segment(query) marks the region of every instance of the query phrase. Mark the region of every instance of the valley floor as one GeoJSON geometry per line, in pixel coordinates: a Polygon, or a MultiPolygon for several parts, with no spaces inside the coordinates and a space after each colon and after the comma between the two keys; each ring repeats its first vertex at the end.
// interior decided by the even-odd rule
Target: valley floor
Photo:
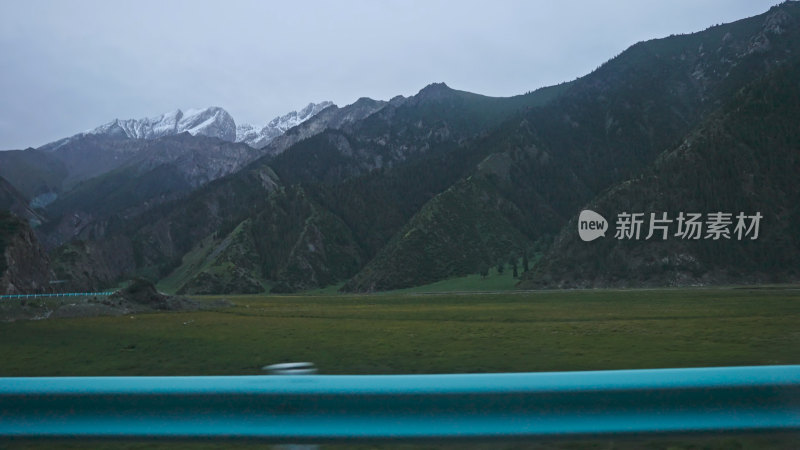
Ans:
{"type": "MultiPolygon", "coordinates": [[[[0,376],[259,374],[263,365],[288,361],[313,361],[323,374],[364,374],[590,370],[642,368],[779,364],[800,364],[800,288],[724,288],[652,290],[600,290],[435,294],[401,293],[362,295],[225,296],[234,306],[205,311],[145,313],[111,317],[68,318],[0,323],[0,376]]],[[[220,297],[198,297],[199,302],[216,302],[220,297]]]]}

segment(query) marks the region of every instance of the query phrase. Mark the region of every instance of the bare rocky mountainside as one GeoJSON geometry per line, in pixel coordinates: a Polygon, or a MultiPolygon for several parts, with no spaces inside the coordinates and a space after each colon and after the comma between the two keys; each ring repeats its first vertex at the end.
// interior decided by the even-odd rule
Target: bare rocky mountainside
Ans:
{"type": "Polygon", "coordinates": [[[49,268],[72,289],[100,289],[137,275],[168,291],[182,294],[292,292],[338,284],[346,291],[364,292],[409,287],[478,272],[484,267],[533,255],[542,256],[520,282],[524,288],[663,285],[797,281],[800,217],[797,179],[800,174],[800,110],[800,4],[788,1],[760,15],[694,33],[637,43],[583,78],[512,97],[495,98],[453,89],[442,82],[430,84],[414,95],[385,101],[363,98],[342,108],[324,101],[258,126],[237,125],[222,108],[178,111],[146,119],[116,121],[37,149],[0,153],[0,173],[28,203],[16,207],[13,229],[28,220],[49,252],[49,268]],[[615,220],[622,212],[663,213],[674,219],[682,212],[762,215],[759,239],[615,239],[615,220]],[[578,237],[578,214],[588,208],[609,219],[607,236],[586,243],[578,237]]]}
{"type": "Polygon", "coordinates": [[[36,237],[29,224],[18,217],[6,211],[0,211],[0,293],[7,294],[24,294],[48,292],[50,288],[50,281],[55,278],[50,267],[50,260],[44,249],[40,246],[36,237]]]}

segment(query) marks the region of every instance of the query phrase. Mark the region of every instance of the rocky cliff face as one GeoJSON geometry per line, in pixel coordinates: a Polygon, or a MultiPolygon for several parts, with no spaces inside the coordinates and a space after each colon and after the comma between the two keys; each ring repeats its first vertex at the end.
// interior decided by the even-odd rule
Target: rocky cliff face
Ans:
{"type": "Polygon", "coordinates": [[[24,221],[6,211],[0,211],[0,294],[24,294],[46,292],[50,286],[49,282],[54,278],[46,252],[39,244],[30,226],[24,221]]]}
{"type": "Polygon", "coordinates": [[[52,255],[52,265],[56,278],[67,281],[60,289],[72,292],[98,291],[114,285],[124,278],[124,275],[132,273],[135,268],[133,264],[134,256],[130,241],[124,236],[117,236],[101,241],[82,241],[78,240],[62,246],[55,250],[52,255]]]}

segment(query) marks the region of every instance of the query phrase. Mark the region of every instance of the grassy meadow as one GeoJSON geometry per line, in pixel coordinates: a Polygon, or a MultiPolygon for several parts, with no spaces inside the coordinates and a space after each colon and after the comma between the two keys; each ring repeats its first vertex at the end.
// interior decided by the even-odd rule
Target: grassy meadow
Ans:
{"type": "Polygon", "coordinates": [[[0,376],[163,375],[259,374],[263,365],[289,361],[314,361],[322,374],[372,374],[587,370],[781,364],[800,364],[800,291],[794,288],[752,289],[715,289],[613,290],[459,293],[398,293],[358,295],[226,296],[235,306],[212,311],[160,313],[0,323],[0,376]]]}

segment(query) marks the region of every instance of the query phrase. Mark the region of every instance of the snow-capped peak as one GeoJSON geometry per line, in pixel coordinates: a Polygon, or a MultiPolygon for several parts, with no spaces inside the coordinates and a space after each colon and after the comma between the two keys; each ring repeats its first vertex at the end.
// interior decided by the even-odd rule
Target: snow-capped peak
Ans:
{"type": "Polygon", "coordinates": [[[275,118],[262,127],[245,124],[237,126],[232,116],[222,107],[210,107],[202,109],[188,109],[184,111],[179,109],[156,116],[138,119],[117,119],[85,132],[44,145],[40,149],[47,151],[54,151],[77,138],[87,135],[104,135],[135,139],[153,139],[187,132],[193,135],[200,135],[218,138],[230,142],[243,142],[255,148],[261,148],[291,128],[309,119],[324,109],[334,104],[330,100],[319,103],[310,103],[302,109],[275,118]]]}
{"type": "Polygon", "coordinates": [[[236,127],[236,142],[243,142],[255,148],[263,147],[275,138],[283,134],[289,129],[302,123],[309,119],[324,109],[335,104],[329,101],[324,101],[320,103],[310,103],[305,107],[299,111],[293,111],[282,116],[276,117],[262,127],[259,127],[248,124],[241,124],[236,127]]]}
{"type": "Polygon", "coordinates": [[[117,119],[87,132],[87,134],[98,134],[121,135],[134,139],[151,139],[188,132],[193,135],[201,135],[215,137],[227,141],[234,141],[236,137],[236,124],[230,114],[221,107],[209,107],[202,109],[189,109],[184,112],[179,109],[153,117],[138,119],[117,119]]]}

